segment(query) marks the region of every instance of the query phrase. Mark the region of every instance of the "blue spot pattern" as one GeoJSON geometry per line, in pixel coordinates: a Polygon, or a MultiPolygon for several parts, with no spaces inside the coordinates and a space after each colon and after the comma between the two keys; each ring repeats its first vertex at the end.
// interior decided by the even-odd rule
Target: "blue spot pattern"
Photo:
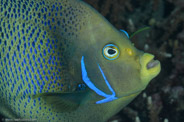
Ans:
{"type": "MultiPolygon", "coordinates": [[[[66,78],[63,73],[66,69],[64,61],[64,47],[68,47],[68,42],[64,39],[60,40],[63,35],[72,36],[70,35],[77,36],[72,32],[77,32],[80,28],[76,23],[82,22],[80,19],[76,20],[73,13],[77,12],[70,7],[67,11],[69,12],[63,12],[63,4],[57,0],[54,2],[50,0],[0,0],[0,45],[0,103],[2,99],[8,103],[9,103],[9,108],[11,109],[19,116],[27,118],[36,118],[40,117],[44,118],[48,118],[49,121],[56,121],[60,119],[60,115],[56,115],[51,107],[47,106],[41,98],[33,99],[30,97],[40,93],[51,92],[60,92],[65,88],[70,86],[64,85],[61,81],[66,78]],[[43,113],[43,111],[50,111],[49,115],[43,113]],[[67,24],[71,24],[74,26],[64,26],[67,24]],[[39,116],[37,115],[39,112],[39,116]]],[[[78,84],[78,90],[86,90],[86,85],[84,84],[78,84]]],[[[82,11],[76,10],[80,13],[82,11]]]]}

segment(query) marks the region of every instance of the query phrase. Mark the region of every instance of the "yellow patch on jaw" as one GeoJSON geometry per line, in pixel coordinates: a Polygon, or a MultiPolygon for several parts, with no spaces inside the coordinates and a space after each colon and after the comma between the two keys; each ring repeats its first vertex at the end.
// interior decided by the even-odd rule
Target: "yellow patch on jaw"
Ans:
{"type": "Polygon", "coordinates": [[[141,57],[140,61],[141,67],[140,73],[141,77],[143,83],[147,85],[151,79],[152,79],[159,74],[159,73],[161,69],[160,62],[159,64],[155,66],[150,69],[147,69],[147,65],[153,58],[154,60],[154,55],[147,53],[146,53],[141,57]]]}
{"type": "Polygon", "coordinates": [[[128,48],[125,49],[125,50],[128,54],[128,55],[132,56],[133,54],[133,53],[132,49],[128,48]]]}

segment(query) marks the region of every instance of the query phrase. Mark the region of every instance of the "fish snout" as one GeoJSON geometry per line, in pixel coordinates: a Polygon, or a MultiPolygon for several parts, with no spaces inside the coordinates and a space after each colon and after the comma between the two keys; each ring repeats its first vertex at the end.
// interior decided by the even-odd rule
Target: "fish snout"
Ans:
{"type": "Polygon", "coordinates": [[[159,61],[158,60],[154,60],[154,55],[147,53],[145,53],[141,56],[140,61],[141,66],[140,75],[141,79],[143,84],[145,84],[145,87],[149,82],[151,80],[158,75],[161,69],[161,66],[159,61]]]}

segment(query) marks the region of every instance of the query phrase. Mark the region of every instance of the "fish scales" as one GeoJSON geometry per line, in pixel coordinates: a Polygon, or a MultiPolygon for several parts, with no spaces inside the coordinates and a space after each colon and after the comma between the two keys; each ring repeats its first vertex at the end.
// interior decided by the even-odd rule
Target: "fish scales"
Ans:
{"type": "Polygon", "coordinates": [[[65,37],[70,36],[77,37],[77,31],[83,26],[79,23],[83,22],[83,19],[76,17],[86,12],[82,10],[82,6],[78,6],[74,7],[70,4],[75,4],[76,0],[72,3],[68,0],[36,0],[1,0],[0,3],[0,49],[0,89],[1,95],[0,99],[2,103],[7,102],[9,103],[8,108],[18,112],[18,116],[28,116],[31,118],[37,118],[40,116],[44,116],[49,119],[51,115],[53,116],[51,119],[52,120],[56,119],[59,114],[54,113],[50,112],[50,116],[45,113],[38,113],[43,109],[51,111],[51,108],[47,108],[46,106],[37,107],[43,104],[40,100],[40,98],[35,100],[25,99],[26,94],[32,95],[45,92],[68,91],[71,89],[72,83],[70,83],[71,80],[67,73],[68,65],[67,67],[66,59],[70,54],[66,52],[66,47],[70,47],[69,46],[71,42],[65,37]],[[31,110],[28,109],[27,105],[31,105],[31,110]],[[21,96],[19,100],[17,100],[17,96],[21,96]],[[63,81],[69,81],[67,82],[61,82],[63,81]]]}
{"type": "MultiPolygon", "coordinates": [[[[1,1],[1,45],[0,49],[2,50],[1,55],[1,60],[5,60],[1,62],[2,73],[5,75],[9,77],[12,81],[14,78],[18,80],[20,79],[23,80],[23,86],[32,86],[29,88],[27,87],[28,91],[30,90],[31,93],[40,92],[30,84],[35,84],[35,80],[42,80],[42,83],[37,82],[40,87],[48,86],[48,81],[54,81],[49,84],[55,86],[55,89],[61,88],[63,87],[56,87],[57,85],[53,83],[59,80],[63,80],[66,76],[62,76],[62,72],[68,68],[65,63],[65,55],[69,54],[64,53],[67,46],[69,46],[70,42],[61,37],[65,34],[69,36],[74,35],[73,31],[77,31],[81,27],[78,27],[81,20],[77,19],[75,21],[75,15],[72,14],[74,8],[66,7],[67,1],[55,1],[54,3],[51,1],[26,1],[28,0],[20,1],[9,1],[1,1]],[[55,32],[59,29],[59,34],[55,32]],[[61,40],[58,40],[58,35],[60,36],[59,39],[61,40]],[[6,63],[10,64],[7,67],[6,63]],[[19,78],[19,73],[22,74],[19,78]],[[30,82],[32,78],[34,81],[30,82]],[[65,12],[67,8],[68,12],[65,12]],[[72,25],[70,26],[64,26],[66,25],[72,25]],[[58,28],[56,26],[62,26],[58,28]],[[5,74],[2,72],[8,72],[5,74]]],[[[62,85],[63,84],[57,84],[62,85]]]]}
{"type": "Polygon", "coordinates": [[[25,121],[25,119],[32,119],[41,122],[45,121],[60,122],[105,122],[112,116],[118,112],[137,96],[147,85],[151,79],[158,75],[160,71],[160,62],[153,60],[154,56],[150,54],[137,50],[130,41],[128,33],[122,30],[122,32],[115,29],[109,22],[90,6],[80,0],[0,0],[0,112],[6,118],[16,119],[19,118],[25,121]]]}

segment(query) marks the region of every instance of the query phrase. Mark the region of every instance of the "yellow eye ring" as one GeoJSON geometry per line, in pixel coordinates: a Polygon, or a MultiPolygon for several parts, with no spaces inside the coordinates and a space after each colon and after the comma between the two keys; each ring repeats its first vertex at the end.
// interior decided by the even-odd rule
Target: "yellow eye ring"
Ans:
{"type": "Polygon", "coordinates": [[[102,52],[104,57],[109,60],[114,60],[118,58],[119,56],[119,52],[120,54],[118,47],[116,45],[112,44],[108,44],[106,45],[105,45],[102,52]]]}

